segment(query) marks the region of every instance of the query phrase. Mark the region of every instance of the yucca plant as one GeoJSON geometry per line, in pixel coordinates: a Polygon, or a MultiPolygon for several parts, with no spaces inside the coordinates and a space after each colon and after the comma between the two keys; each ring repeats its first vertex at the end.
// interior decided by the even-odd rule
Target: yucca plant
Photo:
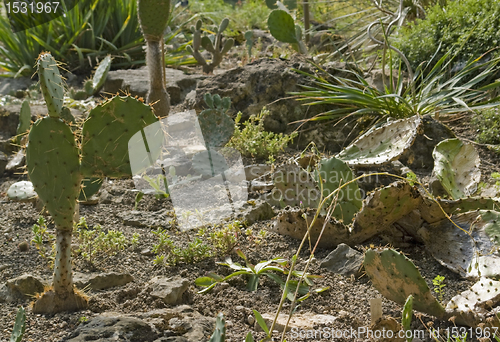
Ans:
{"type": "Polygon", "coordinates": [[[499,86],[500,82],[496,81],[491,82],[491,77],[499,67],[500,57],[488,60],[483,56],[469,61],[462,69],[449,78],[447,72],[450,65],[454,58],[448,52],[436,62],[432,59],[420,65],[411,79],[406,82],[400,62],[396,77],[390,71],[384,84],[383,89],[379,89],[368,82],[364,75],[359,72],[351,70],[342,70],[351,74],[351,78],[334,76],[315,65],[324,76],[311,74],[298,70],[296,72],[307,75],[313,79],[313,86],[301,86],[306,90],[292,93],[300,100],[309,105],[324,104],[333,104],[335,108],[304,121],[329,120],[339,120],[348,116],[365,115],[375,116],[378,120],[390,117],[396,119],[409,117],[415,115],[421,115],[438,113],[447,114],[492,107],[499,104],[500,97],[490,98],[491,90],[499,86]]]}

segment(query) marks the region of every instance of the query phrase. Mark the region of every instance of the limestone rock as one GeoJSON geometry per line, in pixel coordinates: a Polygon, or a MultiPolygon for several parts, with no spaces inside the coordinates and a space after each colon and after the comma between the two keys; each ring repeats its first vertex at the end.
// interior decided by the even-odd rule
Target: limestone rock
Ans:
{"type": "Polygon", "coordinates": [[[161,299],[165,304],[173,305],[177,305],[183,302],[183,295],[188,288],[190,283],[188,279],[176,277],[172,278],[162,277],[155,277],[148,282],[148,287],[152,290],[150,294],[153,298],[161,299]]]}
{"type": "Polygon", "coordinates": [[[336,249],[330,253],[328,255],[321,263],[320,266],[326,268],[330,271],[334,273],[339,274],[346,276],[354,275],[358,275],[360,270],[360,266],[362,265],[364,258],[363,254],[351,248],[347,245],[342,243],[338,245],[336,249]]]}
{"type": "Polygon", "coordinates": [[[127,273],[120,273],[114,272],[104,273],[82,274],[84,273],[74,272],[74,283],[76,287],[81,289],[88,288],[94,290],[102,290],[118,286],[122,286],[134,280],[133,276],[127,273]]]}

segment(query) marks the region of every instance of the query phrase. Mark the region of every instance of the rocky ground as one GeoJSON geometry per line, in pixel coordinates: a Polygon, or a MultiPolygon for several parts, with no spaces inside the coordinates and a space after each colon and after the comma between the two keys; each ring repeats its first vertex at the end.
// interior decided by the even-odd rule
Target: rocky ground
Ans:
{"type": "MultiPolygon", "coordinates": [[[[249,331],[257,340],[264,337],[255,321],[254,309],[267,318],[274,317],[279,303],[281,291],[279,285],[265,276],[261,277],[257,291],[248,292],[244,278],[236,277],[204,294],[196,293],[202,289],[194,284],[195,279],[210,272],[228,276],[229,269],[216,263],[224,260],[224,254],[191,263],[181,262],[176,265],[155,265],[154,245],[158,243],[158,228],[166,229],[176,244],[184,247],[196,238],[196,231],[180,232],[173,223],[174,213],[170,199],[147,195],[135,206],[134,182],[127,180],[106,180],[96,202],[80,205],[80,216],[85,218],[89,228],[99,224],[105,230],[115,230],[123,233],[130,242],[134,233],[140,234],[137,244],[129,245],[115,254],[99,253],[89,262],[81,252],[74,255],[75,284],[89,296],[89,307],[82,311],[51,316],[34,315],[29,308],[35,294],[49,284],[52,272],[49,260],[41,256],[34,243],[32,228],[42,212],[34,204],[9,201],[5,193],[12,183],[27,178],[18,171],[0,173],[0,282],[0,340],[8,341],[18,307],[22,305],[27,308],[25,341],[206,341],[212,333],[217,312],[223,312],[226,319],[227,341],[243,341],[249,331]]],[[[313,289],[330,288],[320,293],[314,292],[297,307],[290,326],[316,332],[325,328],[331,331],[348,331],[371,327],[370,300],[381,297],[360,267],[362,253],[367,247],[391,244],[404,253],[416,264],[432,290],[432,280],[438,275],[444,276],[446,285],[443,290],[444,303],[473,284],[441,265],[427,253],[424,246],[413,241],[388,241],[378,237],[354,248],[349,257],[336,254],[334,266],[325,261],[333,248],[319,248],[308,272],[322,277],[315,279],[313,289]]],[[[220,95],[232,95],[234,108],[252,114],[254,109],[293,89],[287,87],[297,80],[284,70],[285,62],[277,60],[268,62],[258,62],[238,71],[228,71],[226,77],[219,75],[209,79],[204,76],[179,76],[168,91],[179,92],[174,104],[180,109],[199,106],[201,91],[215,91],[218,83],[227,85],[220,95]],[[266,72],[271,76],[265,80],[260,78],[266,72]],[[283,76],[276,84],[276,75],[283,76]]],[[[257,200],[260,194],[253,192],[250,197],[262,214],[257,221],[247,226],[248,231],[237,235],[237,246],[253,264],[278,257],[290,260],[301,242],[271,231],[279,210],[257,200]],[[267,232],[261,239],[260,231],[267,232]]],[[[329,132],[328,125],[302,133],[299,146],[303,146],[315,136],[328,153],[338,150],[349,139],[350,127],[345,127],[334,133],[329,132]]],[[[305,116],[304,109],[287,112],[295,107],[287,102],[274,108],[272,118],[266,124],[277,132],[290,130],[288,123],[305,116]]],[[[423,341],[433,341],[428,332],[430,328],[440,328],[442,341],[446,341],[444,330],[454,328],[453,322],[440,321],[427,315],[415,313],[411,329],[426,332],[423,341]]],[[[500,157],[483,146],[475,145],[481,157],[482,181],[491,184],[484,189],[494,189],[490,175],[499,169],[500,157]]],[[[413,157],[405,156],[401,161],[412,169],[424,182],[430,180],[428,148],[424,152],[415,149],[413,157]]],[[[469,123],[470,117],[463,115],[441,118],[461,138],[474,140],[475,134],[469,123]]],[[[112,86],[137,94],[144,83],[132,82],[123,86],[128,74],[123,71],[110,75],[109,92],[117,92],[112,86]]],[[[382,297],[382,314],[401,322],[401,306],[382,297]]],[[[287,333],[287,341],[327,341],[333,338],[300,336],[293,330],[287,333]]],[[[309,245],[300,254],[297,270],[303,269],[309,255],[309,245]]],[[[300,150],[291,148],[279,158],[277,163],[299,154],[300,150]]],[[[341,341],[367,341],[366,336],[350,336],[335,339],[341,341]]],[[[230,255],[234,261],[244,262],[233,250],[230,255]]],[[[285,301],[283,313],[290,311],[290,301],[285,301]]],[[[4,114],[3,128],[11,124],[4,114]]],[[[428,132],[422,141],[433,140],[428,132]]],[[[248,210],[242,214],[244,219],[250,219],[248,210]]],[[[446,129],[434,122],[437,131],[446,129]]],[[[43,245],[50,249],[50,242],[47,238],[43,245]]],[[[255,160],[245,160],[245,165],[254,164],[255,160]]],[[[54,231],[49,218],[48,231],[54,231]]],[[[437,139],[424,145],[436,145],[437,139]]]]}

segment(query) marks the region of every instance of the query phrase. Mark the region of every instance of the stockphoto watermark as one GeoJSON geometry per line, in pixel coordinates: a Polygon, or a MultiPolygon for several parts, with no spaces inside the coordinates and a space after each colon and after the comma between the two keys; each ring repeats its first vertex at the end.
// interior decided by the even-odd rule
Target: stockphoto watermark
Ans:
{"type": "Polygon", "coordinates": [[[428,334],[425,330],[406,330],[394,331],[383,328],[379,330],[373,330],[367,327],[363,327],[344,329],[338,329],[330,327],[325,327],[318,329],[300,329],[296,327],[293,327],[288,334],[290,340],[299,339],[303,340],[320,341],[342,339],[354,340],[357,339],[375,339],[418,338],[423,340],[428,334]]]}

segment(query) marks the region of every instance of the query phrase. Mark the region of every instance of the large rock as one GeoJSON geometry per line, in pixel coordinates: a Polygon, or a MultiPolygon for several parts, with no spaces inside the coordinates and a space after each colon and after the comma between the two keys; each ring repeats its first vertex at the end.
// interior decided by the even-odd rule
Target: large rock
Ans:
{"type": "Polygon", "coordinates": [[[190,283],[188,279],[176,277],[172,278],[160,277],[155,277],[147,284],[151,289],[150,296],[154,298],[161,299],[165,304],[172,305],[177,305],[183,302],[183,295],[188,288],[190,283]]]}
{"type": "Polygon", "coordinates": [[[133,276],[127,273],[115,273],[117,272],[101,273],[86,274],[75,272],[74,275],[74,283],[76,287],[81,289],[88,288],[94,290],[102,290],[118,286],[122,286],[134,280],[133,276]]]}
{"type": "Polygon", "coordinates": [[[44,284],[42,279],[38,277],[27,274],[20,275],[21,276],[8,280],[4,285],[0,287],[0,302],[10,302],[15,300],[19,298],[30,298],[36,294],[44,292],[44,284]]]}
{"type": "Polygon", "coordinates": [[[158,333],[147,323],[140,319],[132,317],[128,317],[117,313],[108,313],[105,315],[99,315],[79,326],[66,340],[68,342],[79,342],[90,341],[101,342],[116,341],[145,342],[151,342],[159,337],[158,333]]]}
{"type": "MultiPolygon", "coordinates": [[[[147,67],[142,67],[138,69],[110,71],[103,88],[103,92],[108,93],[120,93],[120,90],[130,93],[133,96],[137,96],[145,98],[149,89],[149,76],[147,67]]],[[[187,94],[196,88],[197,80],[208,77],[204,75],[187,75],[181,70],[166,68],[167,92],[169,92],[171,104],[175,105],[183,101],[187,94]]]]}
{"type": "Polygon", "coordinates": [[[347,245],[342,243],[338,245],[336,249],[330,253],[328,255],[321,263],[320,266],[327,269],[332,272],[336,274],[340,274],[346,276],[355,275],[359,275],[360,271],[361,264],[363,263],[364,258],[363,254],[353,249],[347,245]]]}

